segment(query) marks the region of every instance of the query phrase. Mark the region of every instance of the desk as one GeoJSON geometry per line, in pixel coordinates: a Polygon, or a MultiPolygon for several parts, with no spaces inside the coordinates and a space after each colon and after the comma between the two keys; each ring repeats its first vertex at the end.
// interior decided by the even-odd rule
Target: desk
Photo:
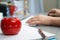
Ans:
{"type": "Polygon", "coordinates": [[[29,27],[25,22],[28,20],[26,19],[27,20],[22,20],[22,26],[21,30],[18,35],[14,35],[10,36],[4,35],[2,33],[0,29],[0,40],[42,40],[42,38],[38,32],[38,29],[37,28],[29,27]]]}
{"type": "Polygon", "coordinates": [[[1,29],[0,32],[0,40],[42,40],[42,38],[38,32],[37,28],[43,29],[44,30],[48,32],[50,32],[56,34],[56,36],[58,39],[59,40],[60,38],[59,34],[60,36],[60,31],[59,33],[60,29],[60,28],[56,27],[48,26],[42,26],[35,28],[27,26],[28,25],[24,23],[29,19],[24,19],[26,20],[22,20],[22,26],[21,30],[18,35],[8,36],[2,34],[1,29]]]}
{"type": "Polygon", "coordinates": [[[55,34],[57,38],[57,40],[60,40],[60,28],[59,27],[47,26],[41,26],[37,28],[40,28],[45,31],[55,34]]]}

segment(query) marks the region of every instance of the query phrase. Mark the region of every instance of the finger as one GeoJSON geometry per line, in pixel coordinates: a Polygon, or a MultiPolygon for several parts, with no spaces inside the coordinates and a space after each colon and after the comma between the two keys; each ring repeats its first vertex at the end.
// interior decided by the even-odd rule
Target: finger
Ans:
{"type": "Polygon", "coordinates": [[[58,9],[53,9],[48,12],[48,17],[50,15],[54,15],[57,11],[56,10],[58,9]]]}
{"type": "Polygon", "coordinates": [[[27,22],[27,23],[35,21],[39,21],[39,18],[37,17],[36,17],[29,19],[27,22]]]}
{"type": "Polygon", "coordinates": [[[36,24],[40,24],[40,22],[38,21],[33,21],[28,23],[29,25],[36,24]]]}
{"type": "Polygon", "coordinates": [[[53,9],[48,12],[48,16],[51,14],[55,14],[56,13],[56,9],[53,9]]]}
{"type": "Polygon", "coordinates": [[[26,23],[38,23],[40,21],[37,19],[33,19],[31,20],[30,20],[26,23]]]}
{"type": "Polygon", "coordinates": [[[52,10],[50,11],[48,12],[50,13],[56,13],[56,10],[52,10]]]}
{"type": "Polygon", "coordinates": [[[48,12],[50,13],[55,13],[57,9],[53,9],[48,12]]]}
{"type": "Polygon", "coordinates": [[[55,16],[55,14],[54,13],[50,13],[50,14],[47,15],[49,16],[55,16]]]}
{"type": "Polygon", "coordinates": [[[32,24],[36,24],[36,22],[34,21],[27,23],[31,25],[32,24]]]}
{"type": "Polygon", "coordinates": [[[27,20],[27,23],[31,22],[33,18],[29,18],[31,19],[27,20]]]}
{"type": "Polygon", "coordinates": [[[37,20],[35,19],[30,19],[26,22],[29,23],[37,20]]]}

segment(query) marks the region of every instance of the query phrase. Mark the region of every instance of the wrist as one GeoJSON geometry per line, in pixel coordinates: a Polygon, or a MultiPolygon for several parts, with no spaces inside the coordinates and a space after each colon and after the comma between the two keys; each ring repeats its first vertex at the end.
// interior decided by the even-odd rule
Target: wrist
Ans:
{"type": "Polygon", "coordinates": [[[51,24],[53,26],[60,26],[60,17],[52,17],[51,24]]]}
{"type": "Polygon", "coordinates": [[[53,25],[51,26],[55,25],[56,19],[55,17],[51,17],[50,20],[50,25],[53,25]]]}
{"type": "Polygon", "coordinates": [[[46,25],[52,25],[53,19],[54,18],[49,16],[47,20],[46,25]]]}

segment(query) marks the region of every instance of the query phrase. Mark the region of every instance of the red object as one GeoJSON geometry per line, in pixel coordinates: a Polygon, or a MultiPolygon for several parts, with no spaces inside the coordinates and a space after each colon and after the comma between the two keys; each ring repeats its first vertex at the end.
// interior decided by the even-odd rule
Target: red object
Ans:
{"type": "Polygon", "coordinates": [[[7,35],[11,35],[18,34],[19,30],[20,31],[22,24],[21,25],[21,20],[18,19],[20,18],[12,17],[14,18],[10,17],[11,18],[6,17],[2,19],[1,23],[1,27],[3,34],[7,35]]]}
{"type": "Polygon", "coordinates": [[[13,5],[9,5],[10,13],[11,17],[13,15],[16,7],[13,5]]]}

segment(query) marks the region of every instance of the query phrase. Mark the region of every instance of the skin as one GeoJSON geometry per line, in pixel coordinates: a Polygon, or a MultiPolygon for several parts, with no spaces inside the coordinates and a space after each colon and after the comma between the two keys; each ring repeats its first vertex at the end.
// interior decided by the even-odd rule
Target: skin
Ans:
{"type": "Polygon", "coordinates": [[[48,16],[56,17],[60,17],[60,10],[58,9],[52,9],[48,12],[48,16]]]}
{"type": "Polygon", "coordinates": [[[49,16],[42,15],[38,15],[33,17],[26,22],[30,25],[34,24],[32,25],[36,24],[45,25],[50,25],[51,19],[51,17],[49,16]]]}
{"type": "MultiPolygon", "coordinates": [[[[30,25],[34,24],[33,25],[35,24],[44,25],[49,25],[50,27],[50,25],[58,27],[60,27],[60,10],[58,9],[53,9],[48,12],[48,16],[42,15],[38,15],[33,17],[26,22],[30,25]]],[[[41,29],[38,29],[39,34],[40,33],[44,40],[45,36],[41,29]]]]}
{"type": "Polygon", "coordinates": [[[26,22],[30,25],[33,24],[33,25],[36,24],[43,25],[47,25],[51,26],[49,25],[56,26],[60,26],[60,10],[58,9],[53,9],[49,11],[48,16],[42,15],[38,15],[33,17],[26,22]],[[53,17],[52,18],[52,16],[53,16],[53,17]]]}

